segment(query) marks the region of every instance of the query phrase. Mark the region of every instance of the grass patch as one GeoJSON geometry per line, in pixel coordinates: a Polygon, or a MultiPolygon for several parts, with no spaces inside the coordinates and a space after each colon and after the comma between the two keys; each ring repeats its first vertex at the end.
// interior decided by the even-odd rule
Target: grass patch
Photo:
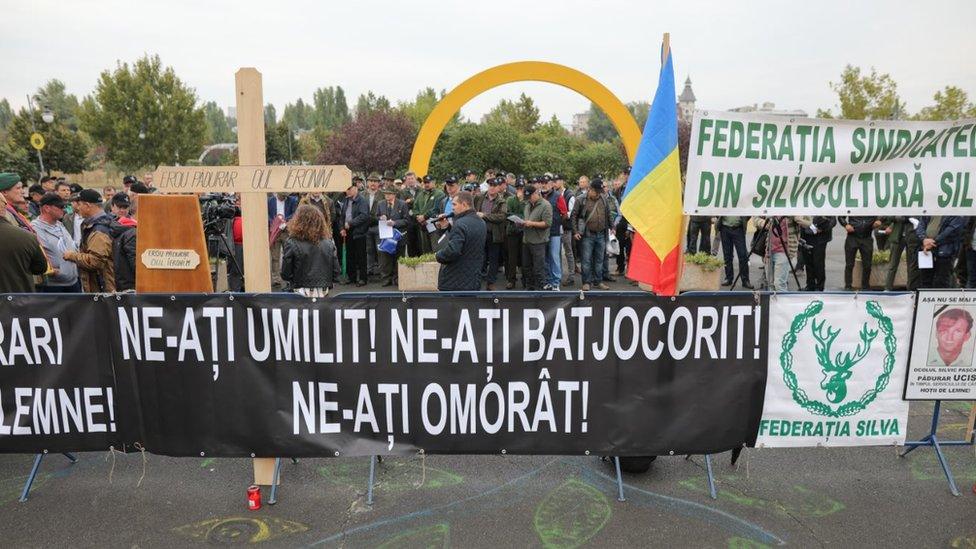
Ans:
{"type": "Polygon", "coordinates": [[[413,268],[414,268],[423,263],[429,263],[436,262],[435,255],[436,254],[430,253],[415,257],[402,257],[398,259],[398,264],[413,268]]]}

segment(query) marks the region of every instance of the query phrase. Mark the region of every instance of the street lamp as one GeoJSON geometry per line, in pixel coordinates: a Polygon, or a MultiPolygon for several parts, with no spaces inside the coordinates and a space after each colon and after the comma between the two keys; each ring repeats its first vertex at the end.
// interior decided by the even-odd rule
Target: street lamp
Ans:
{"type": "Polygon", "coordinates": [[[48,106],[45,106],[41,117],[44,122],[48,124],[52,123],[54,119],[54,114],[48,106]]]}

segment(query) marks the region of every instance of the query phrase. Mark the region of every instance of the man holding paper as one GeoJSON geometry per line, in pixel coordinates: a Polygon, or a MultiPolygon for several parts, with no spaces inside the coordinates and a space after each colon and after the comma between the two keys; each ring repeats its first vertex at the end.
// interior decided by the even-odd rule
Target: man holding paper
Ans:
{"type": "Polygon", "coordinates": [[[919,218],[916,234],[921,242],[921,250],[918,258],[921,282],[921,288],[950,288],[952,271],[954,262],[961,248],[961,241],[966,223],[965,216],[927,216],[919,218]]]}
{"type": "MultiPolygon", "coordinates": [[[[389,186],[383,189],[384,200],[377,205],[374,211],[372,222],[376,225],[378,242],[394,237],[393,233],[395,229],[405,234],[409,221],[409,208],[405,202],[397,197],[398,191],[394,186],[389,186]]],[[[397,284],[397,260],[403,253],[406,243],[404,238],[397,243],[395,254],[379,252],[378,257],[379,267],[384,281],[383,286],[392,286],[397,284]]]]}

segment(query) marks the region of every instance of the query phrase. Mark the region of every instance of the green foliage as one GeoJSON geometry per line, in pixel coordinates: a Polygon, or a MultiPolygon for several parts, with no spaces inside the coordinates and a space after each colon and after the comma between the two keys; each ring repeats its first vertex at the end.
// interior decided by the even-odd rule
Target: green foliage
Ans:
{"type": "MultiPolygon", "coordinates": [[[[618,137],[618,132],[610,120],[602,110],[595,104],[591,103],[587,125],[586,137],[591,141],[598,142],[604,142],[611,141],[618,137]]],[[[646,101],[634,101],[627,104],[627,108],[635,119],[639,128],[643,129],[649,114],[650,103],[646,101]]]]}
{"type": "Polygon", "coordinates": [[[94,95],[84,98],[80,114],[81,128],[92,136],[96,142],[106,147],[106,158],[123,170],[133,171],[143,167],[153,168],[161,164],[182,163],[199,155],[205,141],[207,128],[203,109],[198,107],[195,93],[178,78],[171,67],[164,68],[158,56],[144,56],[131,65],[124,63],[118,65],[114,71],[105,70],[100,76],[94,95]],[[141,131],[145,133],[144,140],[138,137],[141,131]]]}
{"type": "Polygon", "coordinates": [[[550,122],[539,127],[539,129],[523,138],[526,148],[525,160],[523,169],[526,174],[539,174],[548,171],[562,174],[570,181],[575,180],[580,174],[576,173],[571,161],[572,156],[583,149],[585,145],[582,141],[570,135],[562,127],[554,117],[550,122]]]}
{"type": "Polygon", "coordinates": [[[274,125],[277,123],[277,114],[276,109],[274,105],[270,103],[265,105],[264,112],[265,125],[266,127],[274,125]]]}
{"type": "Polygon", "coordinates": [[[344,92],[341,86],[331,87],[319,88],[313,93],[314,117],[314,126],[328,131],[335,131],[351,119],[344,92]]]}
{"type": "MultiPolygon", "coordinates": [[[[446,94],[443,89],[438,96],[433,87],[428,87],[418,93],[413,102],[402,102],[398,104],[397,109],[402,113],[419,129],[433,110],[438,102],[446,94]]],[[[458,121],[459,115],[455,114],[452,120],[454,122],[458,121]]]]}
{"type": "Polygon", "coordinates": [[[266,160],[267,164],[288,164],[293,162],[299,158],[301,152],[299,148],[298,143],[293,132],[284,119],[276,125],[270,126],[266,126],[265,131],[266,160]]]}
{"type": "Polygon", "coordinates": [[[223,110],[213,100],[204,104],[202,108],[204,112],[207,129],[206,143],[211,144],[236,142],[236,137],[232,131],[228,119],[223,110]]]}
{"type": "Polygon", "coordinates": [[[371,90],[365,94],[361,94],[358,99],[355,109],[355,117],[367,116],[375,112],[388,112],[392,110],[391,102],[384,96],[376,96],[371,90]]]}
{"type": "Polygon", "coordinates": [[[724,266],[724,261],[720,258],[704,252],[699,252],[695,254],[684,254],[684,259],[686,264],[692,264],[700,266],[704,270],[708,272],[714,271],[724,266]]]}
{"type": "Polygon", "coordinates": [[[79,101],[75,95],[67,94],[65,84],[59,80],[51,79],[33,95],[34,107],[40,111],[46,107],[51,109],[56,119],[73,131],[77,131],[79,127],[78,113],[80,108],[79,101]]]}
{"type": "MultiPolygon", "coordinates": [[[[862,75],[861,69],[848,64],[843,71],[839,82],[832,82],[828,85],[838,96],[840,112],[839,117],[844,119],[865,120],[889,119],[897,117],[902,107],[897,91],[897,83],[887,74],[880,74],[872,67],[869,74],[862,75]]],[[[820,109],[817,114],[819,118],[833,118],[833,111],[820,109]]]]}
{"type": "Polygon", "coordinates": [[[281,119],[281,121],[294,130],[303,129],[311,129],[313,125],[315,116],[314,107],[305,103],[300,97],[294,104],[286,104],[281,119]]]}
{"type": "Polygon", "coordinates": [[[0,172],[11,172],[19,174],[24,182],[38,180],[39,167],[36,160],[36,154],[32,158],[25,148],[14,146],[13,142],[8,142],[0,144],[0,172]]]}
{"type": "MultiPolygon", "coordinates": [[[[88,168],[88,161],[87,157],[91,147],[86,137],[80,132],[70,130],[64,121],[56,116],[53,122],[49,124],[43,122],[40,110],[33,113],[35,129],[45,138],[45,147],[42,152],[45,169],[69,173],[79,173],[88,168]]],[[[9,147],[15,150],[22,149],[33,164],[37,162],[37,154],[30,144],[30,136],[33,132],[30,113],[25,109],[21,109],[17,116],[12,120],[7,129],[9,147]]]]}
{"type": "Polygon", "coordinates": [[[526,155],[526,147],[520,135],[514,128],[499,124],[485,124],[461,123],[452,129],[448,129],[438,142],[433,154],[430,173],[439,179],[467,168],[482,172],[489,168],[498,168],[517,173],[524,172],[524,163],[526,155]]]}
{"type": "Polygon", "coordinates": [[[585,175],[592,177],[596,175],[601,175],[607,180],[615,176],[627,163],[627,159],[619,142],[588,143],[581,149],[573,152],[569,158],[571,166],[570,172],[576,176],[585,175]]]}
{"type": "Polygon", "coordinates": [[[946,86],[943,90],[937,91],[933,97],[935,104],[923,108],[914,118],[920,120],[954,120],[964,118],[976,117],[976,104],[970,102],[967,93],[963,90],[955,86],[946,86]]]}
{"type": "Polygon", "coordinates": [[[423,263],[429,263],[436,262],[435,254],[429,253],[416,257],[409,257],[403,256],[398,259],[399,264],[409,267],[414,268],[423,263]]]}
{"type": "Polygon", "coordinates": [[[510,126],[522,134],[532,132],[539,124],[539,110],[535,105],[534,101],[523,92],[517,101],[501,100],[498,105],[482,117],[482,124],[500,124],[510,126]]]}
{"type": "Polygon", "coordinates": [[[14,116],[12,110],[8,101],[5,97],[0,102],[0,132],[5,131],[7,127],[12,120],[14,116]]]}

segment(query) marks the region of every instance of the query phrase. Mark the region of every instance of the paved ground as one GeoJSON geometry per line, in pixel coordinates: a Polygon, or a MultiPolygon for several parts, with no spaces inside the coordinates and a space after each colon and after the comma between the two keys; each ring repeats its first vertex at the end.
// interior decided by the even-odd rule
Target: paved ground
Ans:
{"type": "MultiPolygon", "coordinates": [[[[708,498],[703,458],[661,457],[647,475],[625,477],[627,502],[617,502],[612,467],[593,457],[445,456],[388,459],[379,465],[374,506],[365,505],[368,459],[307,459],[283,466],[283,484],[278,505],[247,512],[244,493],[252,471],[249,459],[164,458],[159,456],[84,454],[74,466],[58,455],[46,458],[29,503],[16,502],[31,462],[30,455],[0,455],[0,541],[5,546],[158,547],[258,543],[268,546],[376,547],[673,546],[742,548],[780,545],[866,547],[882,546],[969,547],[976,545],[976,458],[971,446],[946,451],[963,497],[951,497],[932,450],[920,449],[901,460],[893,448],[746,450],[737,467],[729,466],[729,454],[714,457],[719,499],[708,498]]],[[[969,404],[952,403],[945,412],[939,433],[948,439],[961,437],[969,404]]],[[[917,402],[911,406],[910,437],[926,434],[932,405],[917,402]]],[[[828,269],[828,287],[842,287],[841,238],[834,242],[828,269]]],[[[631,288],[622,281],[614,289],[631,288]]]]}

